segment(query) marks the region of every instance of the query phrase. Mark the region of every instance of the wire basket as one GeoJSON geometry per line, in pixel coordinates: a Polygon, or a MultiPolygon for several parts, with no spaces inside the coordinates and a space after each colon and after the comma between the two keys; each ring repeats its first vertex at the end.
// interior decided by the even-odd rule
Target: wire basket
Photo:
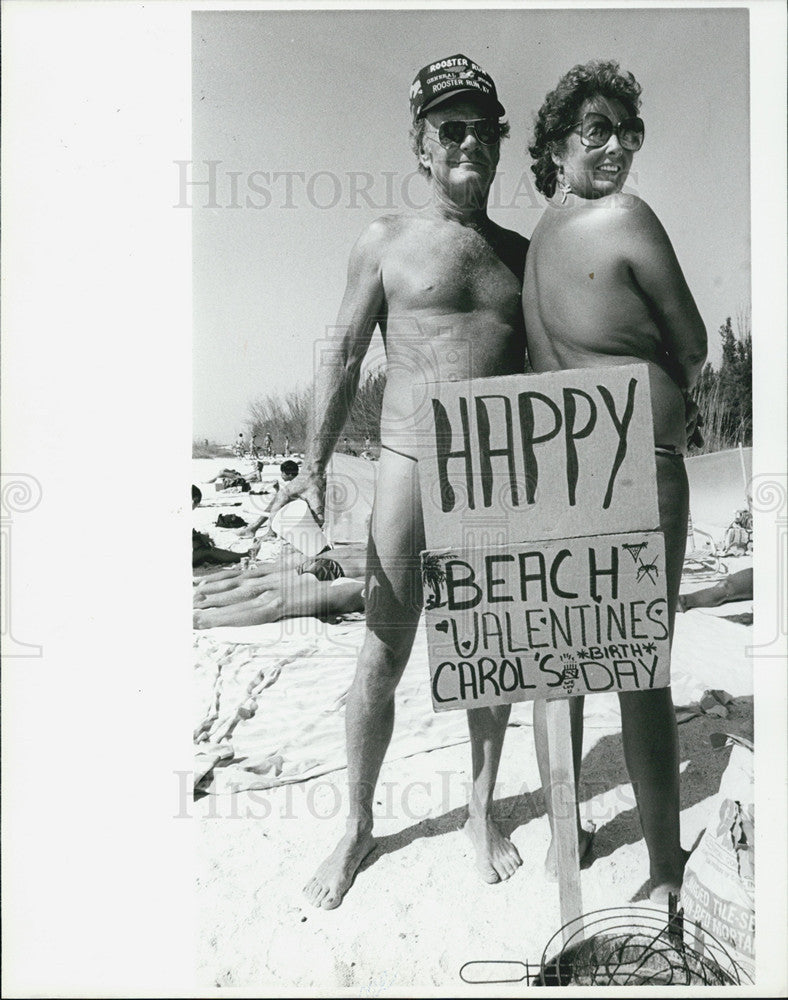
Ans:
{"type": "Polygon", "coordinates": [[[683,916],[683,911],[677,911],[672,900],[670,910],[633,906],[602,909],[590,912],[566,924],[552,936],[544,950],[540,963],[514,960],[467,961],[460,970],[460,978],[468,984],[483,984],[524,982],[530,986],[642,985],[743,985],[752,982],[724,946],[714,936],[683,916]]]}
{"type": "Polygon", "coordinates": [[[683,911],[668,913],[646,907],[629,906],[592,911],[568,923],[551,938],[543,952],[539,982],[546,986],[625,985],[740,985],[751,982],[723,944],[698,925],[683,918],[683,911]]]}

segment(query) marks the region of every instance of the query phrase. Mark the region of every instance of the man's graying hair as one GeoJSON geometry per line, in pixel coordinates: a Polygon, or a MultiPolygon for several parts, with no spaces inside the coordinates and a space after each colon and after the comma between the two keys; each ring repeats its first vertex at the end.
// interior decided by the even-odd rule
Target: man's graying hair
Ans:
{"type": "MultiPolygon", "coordinates": [[[[422,147],[427,124],[426,118],[422,117],[416,120],[411,126],[409,135],[412,149],[417,158],[418,171],[429,178],[431,171],[421,163],[419,157],[422,147]]],[[[500,123],[501,140],[508,138],[510,131],[510,124],[504,121],[500,123]]]]}

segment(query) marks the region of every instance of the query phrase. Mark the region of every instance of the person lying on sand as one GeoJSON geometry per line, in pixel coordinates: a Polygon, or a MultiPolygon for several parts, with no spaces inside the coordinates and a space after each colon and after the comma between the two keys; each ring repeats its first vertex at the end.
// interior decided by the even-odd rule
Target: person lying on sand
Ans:
{"type": "Polygon", "coordinates": [[[296,617],[324,617],[355,612],[364,610],[364,580],[345,577],[339,564],[330,558],[321,556],[302,564],[302,573],[297,569],[271,573],[256,580],[247,579],[234,588],[209,592],[203,589],[195,589],[193,624],[195,630],[221,626],[243,626],[263,624],[296,617]]]}
{"type": "Polygon", "coordinates": [[[237,563],[249,555],[249,552],[238,553],[223,549],[217,547],[209,536],[193,529],[192,535],[193,547],[193,567],[198,567],[206,565],[223,565],[237,563]]]}
{"type": "Polygon", "coordinates": [[[304,559],[303,554],[296,551],[285,553],[273,560],[244,568],[218,571],[208,576],[201,577],[195,584],[200,593],[212,595],[235,590],[243,590],[261,579],[284,575],[288,572],[311,573],[320,581],[329,581],[338,577],[363,579],[366,560],[366,546],[348,546],[329,550],[317,557],[304,559]]]}
{"type": "MultiPolygon", "coordinates": [[[[192,534],[192,541],[193,547],[192,562],[193,568],[207,565],[223,565],[237,563],[250,554],[248,552],[238,553],[216,547],[215,543],[208,535],[193,529],[192,534]]],[[[202,494],[197,486],[192,485],[192,508],[199,506],[202,500],[202,494]]]]}
{"type": "Polygon", "coordinates": [[[222,582],[230,582],[242,579],[252,579],[288,569],[294,569],[304,562],[304,555],[296,550],[280,553],[276,558],[262,562],[255,562],[245,567],[241,566],[224,569],[210,569],[206,572],[194,574],[193,583],[195,587],[202,587],[222,582]]]}
{"type": "Polygon", "coordinates": [[[214,484],[217,491],[238,487],[244,492],[249,491],[250,487],[244,476],[236,470],[230,469],[224,469],[212,478],[206,481],[208,484],[214,484]]]}

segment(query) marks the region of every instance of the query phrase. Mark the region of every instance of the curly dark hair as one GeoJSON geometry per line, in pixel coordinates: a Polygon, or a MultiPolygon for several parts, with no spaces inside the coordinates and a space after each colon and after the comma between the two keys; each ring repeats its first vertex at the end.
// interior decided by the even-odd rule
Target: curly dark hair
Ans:
{"type": "MultiPolygon", "coordinates": [[[[409,135],[411,147],[417,158],[418,171],[428,177],[431,175],[431,171],[422,164],[419,158],[427,123],[426,118],[422,117],[414,121],[410,129],[409,135]]],[[[510,135],[510,124],[506,121],[500,121],[500,137],[502,141],[510,135]]]]}
{"type": "Polygon", "coordinates": [[[595,60],[574,67],[561,78],[556,88],[547,95],[536,117],[534,128],[533,143],[529,148],[533,162],[531,169],[535,176],[537,189],[548,198],[552,196],[556,188],[557,169],[552,159],[552,151],[563,151],[566,133],[577,119],[579,111],[584,102],[598,95],[620,101],[631,116],[637,115],[640,107],[641,87],[630,72],[621,73],[617,62],[595,60]]]}

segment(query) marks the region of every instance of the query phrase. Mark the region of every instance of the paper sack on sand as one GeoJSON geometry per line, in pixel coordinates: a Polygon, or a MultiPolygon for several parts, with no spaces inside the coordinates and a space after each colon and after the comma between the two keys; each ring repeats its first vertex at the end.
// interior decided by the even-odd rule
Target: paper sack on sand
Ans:
{"type": "MultiPolygon", "coordinates": [[[[733,744],[729,763],[723,775],[719,792],[708,811],[709,823],[700,842],[687,861],[681,893],[681,899],[686,915],[724,944],[747,977],[754,981],[755,969],[755,901],[754,873],[755,828],[753,766],[753,746],[739,737],[729,736],[726,741],[733,744]]],[[[724,734],[712,734],[724,740],[724,734]]]]}

